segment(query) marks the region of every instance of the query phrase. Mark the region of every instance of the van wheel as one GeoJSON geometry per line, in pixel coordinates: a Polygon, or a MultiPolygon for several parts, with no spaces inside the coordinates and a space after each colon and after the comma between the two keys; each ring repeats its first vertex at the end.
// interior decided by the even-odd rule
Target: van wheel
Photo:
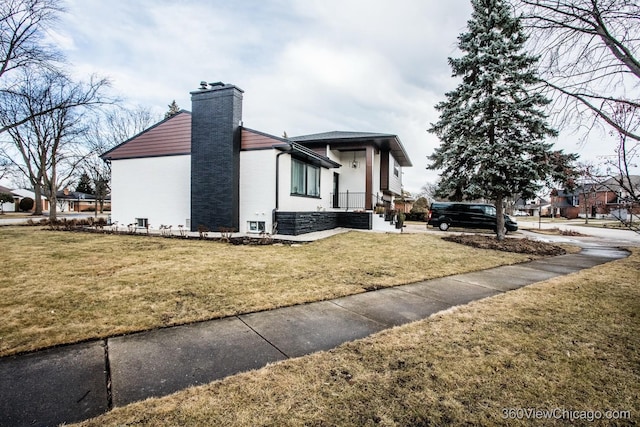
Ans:
{"type": "Polygon", "coordinates": [[[439,229],[442,231],[447,231],[449,227],[449,224],[445,222],[441,222],[439,225],[439,229]]]}

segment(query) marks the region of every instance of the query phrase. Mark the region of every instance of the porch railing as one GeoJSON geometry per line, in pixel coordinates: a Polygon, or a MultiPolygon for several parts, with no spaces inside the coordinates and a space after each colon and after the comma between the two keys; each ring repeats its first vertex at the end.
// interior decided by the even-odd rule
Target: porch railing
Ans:
{"type": "Polygon", "coordinates": [[[359,210],[374,209],[377,204],[383,204],[384,202],[381,195],[377,193],[375,194],[368,194],[364,192],[355,192],[345,191],[347,192],[331,193],[331,205],[333,209],[359,210]],[[369,200],[367,200],[367,196],[369,196],[369,200]],[[370,200],[370,204],[366,203],[370,200]]]}

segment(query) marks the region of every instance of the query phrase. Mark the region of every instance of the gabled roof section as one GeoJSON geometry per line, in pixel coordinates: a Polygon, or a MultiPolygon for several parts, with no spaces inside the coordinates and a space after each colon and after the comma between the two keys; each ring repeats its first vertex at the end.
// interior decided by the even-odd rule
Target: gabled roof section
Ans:
{"type": "Polygon", "coordinates": [[[191,112],[182,109],[179,113],[161,121],[126,141],[103,154],[101,158],[105,160],[113,160],[139,158],[179,155],[186,155],[191,153],[191,112]]]}
{"type": "Polygon", "coordinates": [[[354,144],[361,144],[365,146],[368,144],[374,144],[378,149],[388,150],[402,167],[410,167],[412,164],[406,151],[397,135],[380,133],[358,132],[333,131],[329,132],[293,137],[288,139],[308,147],[317,146],[321,144],[330,144],[332,149],[340,150],[340,146],[349,146],[350,150],[354,144]]]}
{"type": "Polygon", "coordinates": [[[290,142],[289,140],[252,129],[244,127],[242,127],[241,136],[241,150],[266,149],[270,149],[277,145],[290,142]]]}

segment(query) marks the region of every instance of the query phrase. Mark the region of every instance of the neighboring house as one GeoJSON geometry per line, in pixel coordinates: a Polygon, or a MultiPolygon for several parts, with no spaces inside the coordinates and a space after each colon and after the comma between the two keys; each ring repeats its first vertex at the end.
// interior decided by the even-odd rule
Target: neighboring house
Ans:
{"type": "MultiPolygon", "coordinates": [[[[16,211],[20,210],[19,209],[18,205],[23,198],[32,198],[35,202],[35,194],[32,190],[22,189],[15,189],[10,192],[16,196],[16,211]]],[[[48,210],[49,208],[49,201],[46,196],[42,195],[41,197],[42,203],[42,207],[43,211],[48,210]]],[[[35,205],[34,207],[31,211],[35,210],[35,205]]]]}
{"type": "MultiPolygon", "coordinates": [[[[635,213],[640,212],[640,207],[636,206],[630,204],[629,194],[618,184],[614,178],[610,178],[600,183],[586,183],[577,187],[576,189],[570,192],[563,190],[556,190],[552,192],[551,201],[551,205],[554,209],[557,215],[570,219],[587,216],[592,218],[609,216],[613,213],[630,209],[635,213]]],[[[632,183],[635,188],[640,188],[640,176],[631,176],[632,183]]],[[[620,215],[615,214],[616,218],[620,215]]]]}
{"type": "Polygon", "coordinates": [[[412,211],[414,203],[416,202],[416,199],[410,196],[405,196],[403,197],[399,197],[394,199],[395,209],[399,212],[408,213],[412,211]]]}
{"type": "Polygon", "coordinates": [[[102,155],[105,161],[112,162],[112,222],[141,226],[182,225],[192,230],[205,229],[212,231],[231,229],[244,233],[276,232],[291,235],[340,227],[368,229],[376,228],[377,216],[370,214],[376,206],[392,207],[394,197],[402,193],[402,167],[412,166],[409,158],[398,137],[391,134],[352,132],[331,132],[287,138],[279,137],[245,127],[242,123],[242,90],[233,85],[219,83],[203,84],[199,90],[192,92],[192,112],[184,111],[160,122],[102,155]]]}
{"type": "MultiPolygon", "coordinates": [[[[70,191],[67,187],[63,190],[57,192],[57,207],[59,212],[95,212],[96,208],[96,200],[94,195],[75,191],[70,191]]],[[[108,198],[104,201],[103,208],[105,210],[110,210],[110,199],[108,198]]]]}
{"type": "Polygon", "coordinates": [[[524,199],[520,198],[516,200],[513,207],[514,211],[520,211],[525,213],[531,216],[538,216],[542,213],[542,216],[546,216],[550,215],[551,211],[551,207],[550,202],[545,199],[540,197],[533,199],[524,199]]]}

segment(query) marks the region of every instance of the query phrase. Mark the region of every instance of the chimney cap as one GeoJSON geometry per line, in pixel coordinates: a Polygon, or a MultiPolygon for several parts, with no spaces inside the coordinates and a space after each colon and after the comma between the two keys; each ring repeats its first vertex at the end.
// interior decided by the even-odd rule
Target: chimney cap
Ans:
{"type": "Polygon", "coordinates": [[[207,88],[207,82],[205,81],[201,81],[200,84],[200,90],[206,90],[207,88]]]}
{"type": "Polygon", "coordinates": [[[209,83],[209,86],[213,88],[214,87],[221,86],[225,86],[225,84],[223,82],[219,81],[217,82],[209,83]]]}

